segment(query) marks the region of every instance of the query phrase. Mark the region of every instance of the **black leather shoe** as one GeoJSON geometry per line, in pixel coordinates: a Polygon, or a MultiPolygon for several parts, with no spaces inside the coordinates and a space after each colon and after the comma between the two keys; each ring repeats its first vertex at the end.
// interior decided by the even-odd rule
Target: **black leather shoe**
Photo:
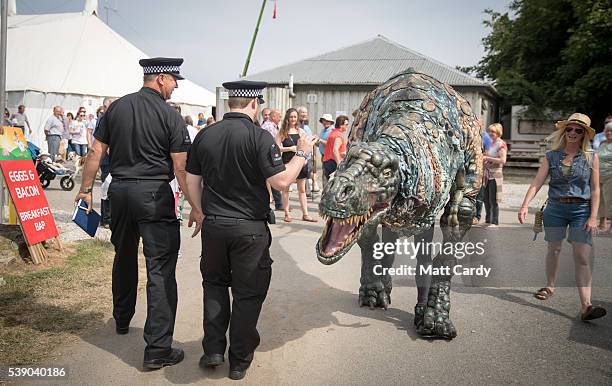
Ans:
{"type": "Polygon", "coordinates": [[[244,378],[247,370],[239,370],[233,369],[235,370],[230,369],[229,374],[229,378],[233,380],[240,380],[244,378]]]}
{"type": "Polygon", "coordinates": [[[224,356],[221,354],[215,354],[207,355],[205,354],[200,358],[199,365],[202,368],[214,368],[224,363],[224,356]]]}
{"type": "Polygon", "coordinates": [[[116,326],[116,333],[119,335],[124,335],[128,333],[129,331],[129,326],[122,327],[118,326],[116,326]]]}
{"type": "Polygon", "coordinates": [[[155,370],[160,369],[166,366],[171,366],[180,363],[184,358],[184,351],[179,348],[173,348],[169,354],[165,357],[152,359],[147,360],[146,358],[143,362],[143,368],[146,370],[155,370]]]}

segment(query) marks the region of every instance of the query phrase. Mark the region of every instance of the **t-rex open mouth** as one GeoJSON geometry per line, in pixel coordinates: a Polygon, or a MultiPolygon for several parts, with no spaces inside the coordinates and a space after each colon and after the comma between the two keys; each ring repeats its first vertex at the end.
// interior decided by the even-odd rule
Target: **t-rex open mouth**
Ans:
{"type": "Polygon", "coordinates": [[[332,264],[341,259],[358,239],[362,231],[365,224],[369,221],[376,219],[385,212],[388,206],[387,204],[380,204],[370,208],[365,214],[358,214],[344,218],[334,217],[324,213],[319,215],[325,220],[325,226],[322,235],[317,244],[318,259],[324,264],[332,264]]]}

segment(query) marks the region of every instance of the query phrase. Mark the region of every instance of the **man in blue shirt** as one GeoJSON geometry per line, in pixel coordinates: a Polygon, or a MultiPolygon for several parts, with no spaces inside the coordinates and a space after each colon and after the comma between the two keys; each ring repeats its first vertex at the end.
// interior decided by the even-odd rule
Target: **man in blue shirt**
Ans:
{"type": "Polygon", "coordinates": [[[485,130],[483,130],[482,135],[483,148],[485,152],[488,151],[489,148],[492,142],[492,141],[487,131],[485,130]]]}
{"type": "MultiPolygon", "coordinates": [[[[482,186],[477,196],[476,201],[476,214],[472,222],[473,226],[479,223],[481,216],[484,198],[484,186],[482,186]]],[[[491,138],[486,130],[482,130],[482,134],[483,152],[487,152],[492,142],[491,138]]],[[[479,120],[482,127],[483,123],[482,120],[479,120]]]]}
{"type": "Polygon", "coordinates": [[[58,154],[59,154],[59,150],[61,138],[64,132],[64,125],[63,108],[60,106],[55,106],[53,109],[53,115],[49,117],[45,124],[44,128],[44,132],[48,143],[48,152],[54,161],[58,154]]]}
{"type": "Polygon", "coordinates": [[[201,129],[205,127],[206,125],[206,119],[204,115],[205,114],[201,112],[199,113],[198,114],[198,120],[196,126],[197,129],[201,129]]]}
{"type": "MultiPolygon", "coordinates": [[[[321,163],[323,162],[323,158],[328,138],[333,128],[334,121],[331,114],[323,114],[319,121],[323,125],[323,129],[321,131],[319,135],[319,149],[321,156],[321,163]]],[[[323,174],[323,185],[325,186],[327,182],[327,178],[324,172],[323,174]]]]}
{"type": "Polygon", "coordinates": [[[299,126],[305,131],[306,135],[312,135],[312,131],[310,127],[308,125],[309,121],[308,116],[308,111],[306,107],[305,106],[301,106],[297,108],[297,109],[299,116],[299,126]]]}

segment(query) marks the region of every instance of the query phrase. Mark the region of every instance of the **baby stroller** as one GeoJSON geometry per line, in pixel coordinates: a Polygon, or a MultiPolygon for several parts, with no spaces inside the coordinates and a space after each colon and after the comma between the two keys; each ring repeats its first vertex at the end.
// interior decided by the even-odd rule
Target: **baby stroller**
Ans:
{"type": "Polygon", "coordinates": [[[43,188],[47,188],[50,184],[51,180],[55,179],[56,176],[61,176],[60,183],[62,190],[66,191],[70,191],[75,187],[74,176],[74,171],[66,168],[59,163],[54,162],[48,153],[41,153],[39,148],[30,142],[28,142],[28,146],[32,155],[33,162],[35,163],[36,170],[41,184],[43,188]]]}

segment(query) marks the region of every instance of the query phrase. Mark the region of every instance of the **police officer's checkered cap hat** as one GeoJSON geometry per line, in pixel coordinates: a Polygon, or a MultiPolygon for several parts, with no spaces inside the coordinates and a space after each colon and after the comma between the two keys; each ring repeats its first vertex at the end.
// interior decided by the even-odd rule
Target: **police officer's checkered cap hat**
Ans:
{"type": "Polygon", "coordinates": [[[260,103],[264,103],[262,91],[267,86],[267,82],[249,81],[237,81],[233,82],[227,82],[223,83],[223,87],[228,90],[228,97],[258,98],[260,101],[260,103]]]}
{"type": "Polygon", "coordinates": [[[262,97],[262,90],[260,89],[234,89],[232,90],[228,90],[228,96],[231,97],[240,97],[251,98],[262,97]]]}
{"type": "Polygon", "coordinates": [[[183,58],[166,58],[159,57],[155,58],[143,59],[138,62],[143,68],[144,75],[159,74],[161,73],[165,74],[169,74],[180,80],[184,79],[180,73],[180,66],[183,62],[183,58]]]}
{"type": "Polygon", "coordinates": [[[173,73],[173,72],[177,73],[181,70],[179,66],[147,66],[149,67],[144,67],[143,70],[144,74],[149,74],[168,73],[173,73]]]}

